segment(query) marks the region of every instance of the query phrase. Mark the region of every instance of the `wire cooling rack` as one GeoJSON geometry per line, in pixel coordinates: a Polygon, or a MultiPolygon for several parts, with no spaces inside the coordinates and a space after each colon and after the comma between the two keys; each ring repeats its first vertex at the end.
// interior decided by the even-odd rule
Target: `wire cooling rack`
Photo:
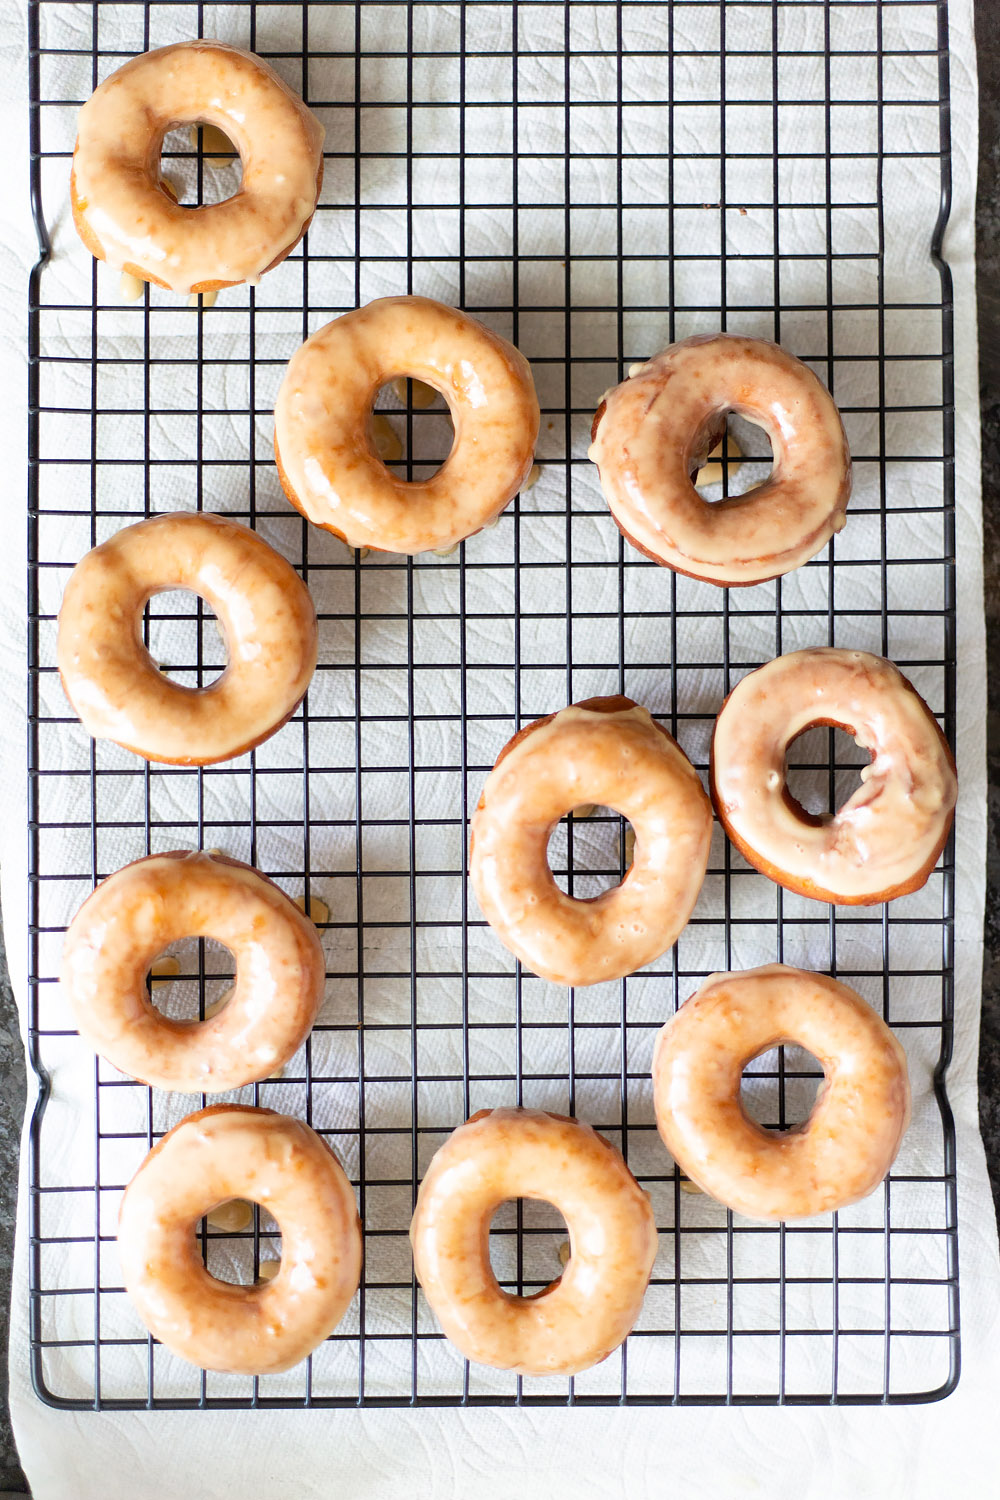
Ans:
{"type": "MultiPolygon", "coordinates": [[[[751,870],[716,832],[705,892],[676,949],[640,975],[574,993],[522,973],[484,925],[467,888],[467,818],[497,751],[522,723],[591,694],[626,692],[648,705],[705,772],[712,717],[735,679],[772,655],[806,644],[860,645],[896,658],[954,736],[952,283],[939,251],[949,204],[947,6],[942,3],[600,3],[56,4],[30,4],[32,188],[42,255],[30,282],[30,683],[31,1057],[42,1087],[31,1127],[31,1362],[39,1397],[67,1408],[465,1403],[863,1403],[937,1400],[958,1380],[958,1306],[954,1131],[943,1083],[952,1029],[951,848],[923,892],[880,909],[835,909],[788,895],[751,870]],[[309,902],[328,955],[328,994],[319,1025],[285,1074],[238,1096],[307,1117],[339,1153],[356,1186],[367,1239],[363,1287],[340,1329],[292,1373],[258,1380],[196,1372],[146,1336],[123,1294],[113,1231],[121,1189],[158,1135],[205,1100],[157,1095],[90,1058],[62,1011],[55,974],[64,926],[95,880],[148,851],[198,845],[241,855],[309,902]],[[304,336],[336,314],[382,293],[411,291],[459,304],[514,340],[532,361],[543,410],[538,479],[490,529],[447,556],[356,556],[291,512],[274,478],[269,417],[282,367],[304,336]],[[320,610],[320,667],[303,708],[275,739],[230,765],[201,770],[157,767],[86,737],[60,694],[54,658],[55,615],[69,569],[91,545],[142,515],[190,506],[245,518],[300,567],[320,610]],[[691,1191],[658,1143],[648,1076],[655,1030],[709,972],[779,959],[837,973],[884,1013],[908,1048],[915,1119],[888,1183],[863,1205],[799,1225],[759,1225],[691,1191]],[[527,1380],[465,1364],[440,1333],[413,1281],[406,1234],[417,1183],[434,1148],[475,1108],[514,1101],[579,1114],[620,1145],[655,1206],[661,1246],[642,1317],[624,1349],[576,1380],[527,1380]],[[67,183],[77,105],[128,55],[197,33],[256,49],[303,93],[328,128],[323,196],[306,243],[259,285],[190,311],[156,289],[123,306],[113,273],[92,263],[67,226],[67,183]],[[585,454],[591,415],[604,389],[669,339],[720,327],[775,337],[814,366],[839,399],[855,457],[855,497],[846,531],[815,561],[782,581],[728,594],[655,568],[619,538],[585,454]]],[[[629,859],[621,819],[599,808],[564,819],[550,849],[559,880],[582,896],[619,879],[629,859]]],[[[502,1283],[530,1293],[555,1276],[564,1228],[544,1204],[503,1208],[490,1242],[502,1283]]],[[[147,641],[175,679],[197,685],[223,665],[219,639],[201,602],[170,593],[147,614],[147,641]]],[[[744,1095],[759,1120],[782,1127],[805,1117],[818,1079],[814,1061],[788,1047],[751,1065],[744,1095]]],[[[835,807],[858,777],[854,745],[824,729],[797,744],[792,785],[813,810],[835,807]]],[[[380,400],[407,476],[433,470],[450,443],[447,413],[403,389],[380,400]]],[[[179,946],[180,976],[155,994],[173,1014],[199,1015],[228,985],[227,953],[204,941],[179,946]]],[[[247,1280],[278,1253],[275,1225],[260,1211],[246,1230],[202,1231],[209,1266],[247,1280]]],[[[164,163],[189,202],[232,191],[233,167],[175,132],[164,163]]],[[[744,488],[766,470],[766,444],[749,428],[741,467],[728,446],[725,485],[744,488]]]]}

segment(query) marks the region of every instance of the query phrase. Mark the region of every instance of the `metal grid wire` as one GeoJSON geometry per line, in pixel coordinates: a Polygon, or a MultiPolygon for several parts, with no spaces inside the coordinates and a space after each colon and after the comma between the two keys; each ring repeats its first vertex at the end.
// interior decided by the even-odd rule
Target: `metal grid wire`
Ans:
{"type": "MultiPolygon", "coordinates": [[[[704,894],[676,949],[638,976],[574,993],[522,973],[486,928],[467,891],[467,817],[497,751],[521,724],[589,694],[625,692],[648,704],[705,773],[712,718],[729,687],[750,667],[801,644],[861,645],[896,658],[954,737],[952,283],[939,252],[949,201],[947,6],[943,3],[541,3],[83,4],[31,3],[32,184],[42,255],[30,282],[30,709],[31,1057],[42,1087],[31,1130],[31,1360],[40,1398],[61,1407],[599,1403],[858,1403],[937,1400],[958,1380],[958,1306],[954,1130],[942,1080],[951,1047],[953,863],[950,849],[924,892],[881,909],[837,909],[791,897],[748,868],[716,831],[704,894]],[[128,1309],[115,1262],[114,1224],[121,1188],[162,1130],[205,1100],[164,1098],[90,1060],[58,1009],[57,958],[67,919],[94,882],[141,853],[217,844],[327,908],[328,998],[313,1036],[282,1077],[238,1096],[306,1117],[337,1150],[356,1186],[367,1239],[363,1286],[341,1328],[290,1376],[256,1380],[194,1372],[149,1338],[128,1309]],[[513,339],[532,361],[543,407],[539,477],[492,528],[446,557],[356,556],[291,513],[275,482],[268,424],[279,373],[303,336],[348,307],[397,291],[425,292],[464,307],[513,339]],[[324,193],[307,241],[256,289],[223,293],[214,310],[185,311],[154,289],[132,308],[116,301],[114,275],[47,233],[64,209],[76,107],[132,53],[193,35],[220,35],[265,55],[328,126],[324,193]],[[648,1081],[654,1031],[709,972],[779,959],[827,970],[857,987],[898,1030],[925,1100],[886,1187],[857,1208],[792,1226],[750,1223],[688,1189],[656,1138],[648,1081]],[[84,735],[57,689],[53,624],[68,570],[88,547],[144,514],[190,506],[242,516],[300,567],[320,610],[320,666],[302,711],[255,754],[206,770],[154,767],[84,735]],[[653,1201],[662,1243],[643,1314],[624,1350],[575,1380],[524,1380],[466,1365],[440,1334],[413,1282],[406,1233],[417,1184],[433,1150],[475,1108],[516,1102],[580,1114],[620,1146],[653,1201]],[[844,535],[790,579],[728,594],[655,568],[617,535],[585,455],[589,423],[602,391],[669,339],[719,327],[774,336],[815,367],[840,401],[856,461],[855,499],[844,535]],[[933,190],[924,235],[905,278],[884,212],[904,173],[933,190]],[[64,1112],[59,1081],[92,1077],[90,1116],[64,1112]]],[[[621,877],[627,862],[621,819],[601,808],[563,821],[550,851],[559,880],[583,896],[621,877]]],[[[558,1274],[559,1215],[521,1202],[501,1210],[491,1242],[503,1284],[530,1293],[558,1274]]],[[[147,639],[177,681],[201,684],[223,665],[214,623],[202,605],[164,595],[147,617],[147,639]]],[[[789,1047],[757,1061],[746,1093],[757,1119],[779,1127],[805,1117],[818,1073],[789,1047]]],[[[857,778],[856,751],[825,729],[798,743],[792,785],[812,808],[834,808],[857,778]]],[[[450,437],[445,409],[414,402],[382,401],[404,449],[401,472],[426,473],[444,458],[450,437]]],[[[183,946],[172,1013],[196,1015],[227,986],[227,953],[205,942],[183,946]]],[[[247,1231],[202,1233],[209,1265],[248,1279],[276,1252],[273,1224],[260,1211],[247,1231]]],[[[166,164],[193,201],[222,193],[226,170],[172,135],[166,164]]]]}

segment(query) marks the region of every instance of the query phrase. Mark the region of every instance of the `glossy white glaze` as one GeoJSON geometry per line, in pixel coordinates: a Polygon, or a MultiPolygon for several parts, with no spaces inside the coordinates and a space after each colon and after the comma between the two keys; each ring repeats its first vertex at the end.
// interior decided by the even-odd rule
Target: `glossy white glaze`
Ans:
{"type": "Polygon", "coordinates": [[[415,1270],[423,1290],[446,1335],[469,1360],[526,1375],[574,1374],[604,1359],[624,1341],[638,1317],[657,1250],[656,1226],[647,1194],[638,1185],[618,1151],[586,1124],[534,1110],[502,1108],[478,1114],[457,1129],[436,1153],[421,1184],[411,1228],[415,1270]],[[500,1289],[489,1259],[489,1228],[494,1211],[504,1202],[518,1197],[549,1201],[564,1215],[569,1231],[570,1254],[564,1273],[539,1295],[523,1298],[500,1289]]]}
{"type": "Polygon", "coordinates": [[[86,729],[96,738],[108,738],[150,760],[181,764],[207,764],[229,759],[253,747],[281,727],[301,701],[315,669],[318,637],[315,609],[307,589],[288,562],[248,528],[219,515],[173,513],[128,526],[84,556],[71,573],[59,615],[57,659],[65,692],[86,729]],[[217,615],[229,660],[220,678],[196,690],[173,682],[161,672],[141,639],[143,609],[151,596],[172,589],[188,589],[205,599],[217,615]]]}
{"type": "Polygon", "coordinates": [[[470,876],[482,911],[502,942],[537,974],[562,984],[585,985],[626,975],[659,957],[671,946],[689,918],[704,879],[713,822],[709,802],[693,767],[673,739],[653,722],[647,710],[622,697],[571,706],[531,726],[505,749],[489,776],[471,823],[470,876]],[[560,816],[587,803],[611,807],[627,818],[636,832],[634,861],[622,883],[590,900],[573,899],[557,886],[548,864],[548,839],[560,816]]]}
{"type": "Polygon", "coordinates": [[[265,61],[234,46],[206,39],[175,44],[135,57],[104,80],[80,111],[72,181],[74,215],[87,247],[111,265],[181,293],[247,281],[253,284],[298,242],[315,209],[322,173],[323,126],[265,61]],[[221,203],[199,207],[179,206],[163,185],[159,161],[163,139],[169,129],[188,121],[216,125],[237,146],[242,162],[242,182],[237,194],[221,203]]]}
{"type": "Polygon", "coordinates": [[[715,725],[712,748],[712,790],[721,821],[747,858],[775,880],[804,894],[848,904],[871,904],[923,885],[948,835],[958,790],[954,765],[944,737],[922,699],[891,662],[862,651],[814,647],[782,656],[744,677],[725,702],[715,725]],[[787,793],[785,763],[788,746],[804,730],[823,721],[843,726],[873,755],[859,787],[833,817],[809,818],[787,793]]]}
{"type": "Polygon", "coordinates": [[[654,1102],[659,1133],[680,1167],[698,1186],[736,1212],[761,1220],[796,1219],[842,1208],[870,1194],[884,1178],[896,1156],[909,1121],[910,1093],[904,1050],[879,1015],[854,991],[830,977],[775,964],[749,971],[711,976],[659,1032],[653,1058],[654,1102]],[[814,1054],[826,1077],[808,1121],[783,1132],[765,1130],[747,1117],[740,1102],[741,1073],[749,1061],[781,1043],[794,1043],[814,1054]]]}
{"type": "Polygon", "coordinates": [[[320,1137],[305,1123],[264,1109],[223,1104],[188,1116],[156,1145],[126,1189],[120,1208],[118,1245],[125,1288],[146,1327],[171,1351],[201,1368],[245,1374],[277,1373],[303,1360],[340,1323],[361,1279],[362,1238],[355,1196],[342,1167],[320,1137]],[[205,1269],[196,1235],[198,1221],[217,1204],[236,1195],[259,1204],[277,1219],[283,1241],[278,1274],[256,1285],[236,1285],[218,1280],[205,1269]]]}
{"type": "Polygon", "coordinates": [[[789,572],[816,554],[843,525],[851,487],[851,462],[842,423],[829,393],[808,367],[772,342],[722,333],[689,337],[629,371],[631,377],[608,393],[595,421],[590,457],[598,467],[603,490],[620,529],[636,546],[661,563],[693,577],[723,585],[749,585],[789,572]],[[692,480],[722,433],[728,411],[741,415],[765,428],[773,448],[773,471],[766,482],[745,494],[710,503],[699,494],[692,480]]]}
{"type": "Polygon", "coordinates": [[[64,943],[60,982],[81,1035],[102,1057],[128,1075],[159,1088],[189,1093],[220,1093],[269,1076],[295,1053],[313,1024],[324,994],[325,962],[316,927],[277,886],[249,866],[218,855],[179,851],[135,861],[101,882],[73,918],[64,943]],[[210,937],[230,948],[236,962],[236,986],[227,1004],[204,1022],[169,1019],[153,1006],[144,979],[154,959],[171,943],[185,937],[210,937]]]}
{"type": "Polygon", "coordinates": [[[332,321],[306,341],[289,362],[275,406],[275,448],[282,484],[291,502],[315,524],[334,532],[351,546],[408,554],[449,547],[479,530],[501,512],[517,492],[531,469],[539,422],[538,405],[529,364],[511,344],[464,313],[424,297],[382,298],[332,321]],[[372,409],[379,388],[400,376],[414,377],[440,392],[448,403],[455,432],[453,448],[441,468],[428,479],[409,482],[384,466],[374,443],[372,409]]]}

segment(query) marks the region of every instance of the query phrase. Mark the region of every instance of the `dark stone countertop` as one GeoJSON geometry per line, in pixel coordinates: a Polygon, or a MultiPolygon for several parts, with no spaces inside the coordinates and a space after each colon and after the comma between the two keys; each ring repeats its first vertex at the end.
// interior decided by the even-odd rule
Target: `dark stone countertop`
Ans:
{"type": "Polygon", "coordinates": [[[0,1490],[27,1491],[27,1486],[18,1462],[7,1406],[7,1349],[9,1288],[13,1250],[21,1124],[26,1092],[26,1063],[20,1039],[17,1013],[9,980],[2,931],[0,922],[0,1169],[0,1323],[0,1490]]]}
{"type": "Polygon", "coordinates": [[[983,989],[979,1075],[981,1123],[995,1202],[1000,1217],[1000,903],[997,896],[1000,891],[1000,39],[988,6],[979,0],[976,19],[980,99],[979,194],[977,204],[977,267],[982,426],[982,465],[984,533],[984,569],[988,675],[988,840],[983,989]]]}
{"type": "MultiPolygon", "coordinates": [[[[989,800],[988,862],[980,1065],[980,1117],[995,1202],[1000,1216],[1000,904],[997,899],[1000,888],[1000,31],[990,24],[989,7],[979,0],[976,16],[980,98],[979,200],[977,206],[977,251],[983,459],[984,560],[989,677],[988,714],[989,800]]],[[[0,1490],[27,1491],[11,1434],[6,1405],[7,1290],[12,1256],[19,1143],[25,1091],[25,1064],[18,1038],[18,1024],[0,935],[0,1166],[0,1408],[0,1490]]]]}

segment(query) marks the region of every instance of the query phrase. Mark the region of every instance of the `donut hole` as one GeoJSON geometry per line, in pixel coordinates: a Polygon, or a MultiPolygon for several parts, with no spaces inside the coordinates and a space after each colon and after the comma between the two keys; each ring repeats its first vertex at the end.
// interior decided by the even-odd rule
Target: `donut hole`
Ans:
{"type": "Polygon", "coordinates": [[[496,1210],[491,1220],[489,1240],[490,1262],[498,1283],[505,1292],[529,1296],[542,1291],[560,1276],[565,1268],[559,1248],[568,1246],[569,1234],[565,1219],[557,1208],[546,1200],[525,1198],[505,1201],[496,1210]]]}
{"type": "Polygon", "coordinates": [[[812,1111],[824,1076],[822,1066],[813,1054],[798,1046],[789,1044],[765,1051],[746,1065],[743,1071],[740,1099],[743,1110],[751,1120],[767,1130],[786,1130],[804,1124],[812,1111]]]}
{"type": "Polygon", "coordinates": [[[234,197],[240,188],[242,180],[242,163],[236,147],[218,127],[195,122],[178,126],[167,133],[161,147],[160,172],[181,205],[193,207],[216,204],[234,197]]]}
{"type": "Polygon", "coordinates": [[[372,442],[382,461],[400,477],[409,480],[427,480],[443,466],[454,446],[455,434],[450,408],[442,393],[420,380],[399,375],[384,383],[375,397],[372,419],[372,442]]]}
{"type": "Polygon", "coordinates": [[[195,593],[181,589],[170,589],[157,594],[147,603],[143,619],[143,639],[154,661],[170,681],[189,688],[207,687],[221,675],[227,665],[227,649],[217,618],[203,599],[195,593]]]}
{"type": "Polygon", "coordinates": [[[235,982],[235,960],[230,950],[212,938],[185,938],[171,944],[153,962],[146,976],[152,1005],[169,1019],[182,1022],[196,1022],[219,1013],[231,996],[235,982]]]}
{"type": "Polygon", "coordinates": [[[275,1262],[281,1262],[280,1228],[266,1209],[245,1199],[234,1198],[213,1207],[198,1223],[196,1232],[206,1270],[217,1280],[235,1285],[247,1286],[265,1282],[274,1277],[269,1273],[275,1262]],[[267,1268],[261,1276],[261,1266],[267,1268]]]}
{"type": "Polygon", "coordinates": [[[693,471],[692,478],[703,500],[711,503],[746,493],[767,481],[773,469],[773,452],[767,432],[761,425],[744,416],[729,412],[725,418],[725,426],[720,437],[717,430],[707,434],[706,439],[711,445],[707,460],[693,471]]]}
{"type": "Polygon", "coordinates": [[[634,854],[634,831],[628,820],[609,807],[584,805],[563,816],[550,833],[547,856],[550,869],[558,888],[576,899],[592,899],[620,884],[632,863],[634,854]]]}
{"type": "Polygon", "coordinates": [[[805,730],[790,743],[786,750],[785,781],[788,797],[808,820],[824,822],[836,814],[863,783],[863,770],[871,761],[871,752],[859,744],[847,730],[825,726],[816,726],[805,730]]]}

